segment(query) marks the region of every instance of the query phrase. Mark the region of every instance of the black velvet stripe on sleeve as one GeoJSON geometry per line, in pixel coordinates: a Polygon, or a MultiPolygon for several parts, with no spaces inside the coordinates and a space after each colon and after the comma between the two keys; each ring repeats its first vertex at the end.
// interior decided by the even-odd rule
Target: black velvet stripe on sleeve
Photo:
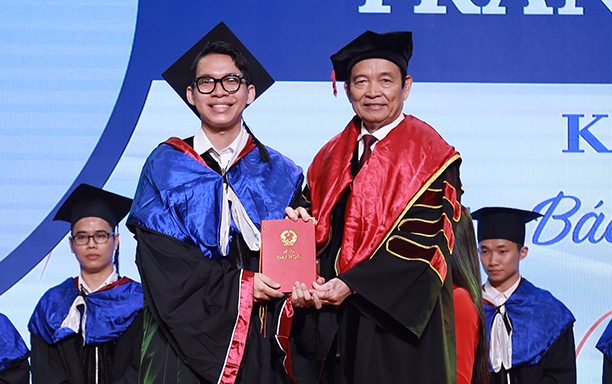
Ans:
{"type": "MultiPolygon", "coordinates": [[[[420,199],[407,211],[381,247],[376,252],[371,259],[362,262],[339,276],[347,285],[357,292],[358,298],[353,299],[357,305],[360,300],[366,300],[371,305],[382,310],[377,316],[388,316],[419,337],[428,323],[447,277],[450,277],[450,262],[446,262],[450,255],[449,241],[453,236],[454,221],[452,220],[454,207],[444,197],[443,189],[445,181],[452,180],[458,181],[458,177],[452,175],[458,170],[452,164],[450,170],[442,174],[429,188],[434,193],[427,195],[425,204],[420,199]],[[407,227],[412,228],[412,232],[402,231],[407,227]]],[[[390,319],[370,319],[380,324],[392,324],[390,319]]],[[[365,304],[360,307],[366,308],[365,304]]]]}

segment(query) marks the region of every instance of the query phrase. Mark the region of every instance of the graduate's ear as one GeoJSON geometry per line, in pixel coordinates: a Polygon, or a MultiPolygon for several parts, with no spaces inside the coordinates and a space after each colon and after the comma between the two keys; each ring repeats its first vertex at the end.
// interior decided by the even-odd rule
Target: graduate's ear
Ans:
{"type": "Polygon", "coordinates": [[[194,89],[191,85],[187,87],[186,92],[186,98],[190,105],[195,106],[195,100],[194,89]]]}
{"type": "Polygon", "coordinates": [[[69,236],[69,243],[71,251],[74,254],[76,254],[74,247],[74,242],[73,237],[69,236]]]}
{"type": "Polygon", "coordinates": [[[519,250],[519,254],[520,260],[522,260],[527,256],[528,252],[528,247],[524,246],[522,246],[519,250]]]}
{"type": "Polygon", "coordinates": [[[114,251],[118,251],[117,250],[119,246],[119,235],[118,233],[114,233],[116,234],[112,235],[114,239],[114,251]]]}
{"type": "Polygon", "coordinates": [[[250,84],[247,87],[247,100],[246,104],[249,105],[253,102],[256,96],[256,90],[254,85],[250,84]]]}

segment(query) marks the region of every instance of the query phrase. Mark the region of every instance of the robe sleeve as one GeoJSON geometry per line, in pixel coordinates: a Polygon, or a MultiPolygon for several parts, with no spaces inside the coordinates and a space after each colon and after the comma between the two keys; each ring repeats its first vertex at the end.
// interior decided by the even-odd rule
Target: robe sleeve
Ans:
{"type": "Polygon", "coordinates": [[[2,370],[0,370],[0,383],[15,384],[28,384],[30,379],[30,367],[27,356],[11,363],[9,366],[2,370]]]}
{"type": "Polygon", "coordinates": [[[546,354],[538,364],[542,366],[542,377],[538,384],[575,384],[577,381],[576,368],[575,347],[573,329],[573,325],[570,325],[566,331],[557,339],[546,354]]]}
{"type": "Polygon", "coordinates": [[[218,382],[220,376],[225,372],[238,370],[246,341],[253,302],[253,272],[231,268],[226,260],[214,261],[207,257],[199,248],[158,232],[135,225],[133,227],[138,242],[137,253],[137,262],[142,280],[144,296],[153,316],[159,325],[159,329],[167,339],[183,362],[197,375],[211,382],[218,382]]]}
{"type": "Polygon", "coordinates": [[[603,384],[612,384],[612,359],[606,355],[604,355],[603,360],[603,375],[602,380],[603,384]]]}
{"type": "Polygon", "coordinates": [[[141,309],[130,326],[118,340],[115,352],[115,357],[113,367],[114,372],[113,377],[120,376],[114,383],[117,384],[124,384],[137,383],[140,366],[140,355],[143,336],[143,312],[141,309]]]}
{"type": "MultiPolygon", "coordinates": [[[[454,228],[460,217],[460,205],[459,198],[461,193],[458,169],[459,163],[455,162],[441,174],[402,216],[371,258],[361,262],[338,277],[357,293],[354,299],[355,304],[361,307],[365,315],[377,313],[378,319],[372,319],[380,325],[398,323],[417,337],[422,335],[436,306],[447,293],[442,291],[445,285],[452,292],[451,277],[449,257],[454,243],[454,228]],[[383,311],[369,311],[367,306],[373,306],[383,311]]],[[[451,297],[443,299],[451,302],[448,310],[452,310],[452,293],[451,297]]]]}
{"type": "MultiPolygon", "coordinates": [[[[31,334],[31,362],[32,384],[67,384],[71,383],[72,374],[66,371],[64,355],[61,353],[59,344],[51,345],[47,343],[33,334],[31,334]]],[[[74,363],[77,367],[80,365],[75,351],[74,356],[75,359],[74,363]]]]}

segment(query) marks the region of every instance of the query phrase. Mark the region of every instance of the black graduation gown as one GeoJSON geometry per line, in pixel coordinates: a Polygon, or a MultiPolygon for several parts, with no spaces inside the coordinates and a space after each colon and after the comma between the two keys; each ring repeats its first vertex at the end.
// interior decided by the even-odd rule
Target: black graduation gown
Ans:
{"type": "Polygon", "coordinates": [[[603,375],[602,380],[603,384],[612,384],[612,359],[606,355],[604,355],[603,364],[603,375]]]}
{"type": "MultiPolygon", "coordinates": [[[[320,383],[356,384],[387,383],[456,383],[456,352],[454,340],[454,321],[453,290],[450,266],[440,290],[440,279],[428,264],[418,261],[408,261],[390,252],[384,245],[368,260],[363,261],[338,277],[358,293],[349,297],[337,308],[326,306],[316,314],[310,309],[295,310],[292,351],[294,362],[293,369],[298,383],[317,383],[317,375],[322,372],[320,383]],[[405,323],[427,324],[419,338],[405,323]]],[[[331,241],[320,255],[320,274],[327,280],[336,277],[335,260],[342,242],[345,208],[349,192],[347,190],[332,210],[331,241]]],[[[419,218],[435,221],[444,213],[453,218],[453,206],[440,195],[437,203],[417,204],[405,213],[404,218],[419,218]]],[[[430,190],[442,190],[445,181],[460,190],[458,160],[431,185],[430,190]]],[[[408,237],[416,241],[422,240],[400,230],[401,224],[390,236],[408,237]]],[[[357,149],[352,160],[351,172],[356,175],[358,171],[357,149]]],[[[433,236],[426,239],[431,245],[443,243],[442,239],[433,236]]],[[[404,251],[391,248],[399,253],[404,251]]]]}
{"type": "MultiPolygon", "coordinates": [[[[511,384],[575,384],[577,381],[576,374],[575,351],[573,328],[573,323],[564,332],[552,345],[550,348],[537,364],[528,366],[524,365],[510,369],[510,379],[511,384]]],[[[503,369],[498,373],[492,373],[492,384],[507,384],[507,373],[503,369]]]]}
{"type": "Polygon", "coordinates": [[[28,384],[30,379],[30,366],[28,360],[28,355],[23,358],[15,361],[13,361],[10,365],[4,369],[0,370],[0,384],[28,384]]]}
{"type": "Polygon", "coordinates": [[[96,353],[99,365],[99,384],[122,384],[137,383],[140,360],[140,352],[143,330],[143,312],[139,311],[133,322],[121,336],[114,340],[95,346],[83,346],[83,340],[80,334],[76,334],[65,338],[54,344],[49,344],[31,333],[32,384],[84,384],[95,383],[96,353]]]}
{"type": "MultiPolygon", "coordinates": [[[[250,251],[239,232],[233,235],[228,255],[220,260],[212,260],[203,253],[199,247],[142,226],[129,223],[129,227],[133,231],[138,242],[136,261],[142,278],[145,303],[144,335],[140,376],[140,383],[176,383],[185,384],[216,383],[219,378],[216,367],[222,365],[228,354],[227,333],[231,333],[238,314],[234,304],[239,301],[240,292],[235,283],[243,271],[259,272],[259,252],[250,251]],[[169,323],[182,325],[174,329],[167,327],[169,323]]],[[[275,340],[277,321],[286,302],[285,298],[273,300],[264,304],[253,304],[246,344],[235,383],[289,384],[293,382],[285,369],[285,353],[275,340]]],[[[208,153],[201,156],[210,168],[220,174],[221,169],[208,153]]],[[[292,206],[296,206],[302,193],[300,188],[293,198],[292,206]]],[[[193,139],[189,138],[184,141],[193,148],[193,139]]]]}

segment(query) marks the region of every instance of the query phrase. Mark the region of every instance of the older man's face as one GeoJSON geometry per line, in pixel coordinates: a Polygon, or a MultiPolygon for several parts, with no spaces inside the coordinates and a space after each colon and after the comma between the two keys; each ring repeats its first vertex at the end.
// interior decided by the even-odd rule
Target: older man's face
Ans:
{"type": "Polygon", "coordinates": [[[350,78],[345,84],[345,90],[355,112],[364,123],[366,128],[371,133],[383,126],[392,122],[402,113],[403,103],[408,98],[412,82],[412,77],[402,78],[399,67],[390,61],[383,59],[376,58],[360,61],[352,68],[350,78]]]}

